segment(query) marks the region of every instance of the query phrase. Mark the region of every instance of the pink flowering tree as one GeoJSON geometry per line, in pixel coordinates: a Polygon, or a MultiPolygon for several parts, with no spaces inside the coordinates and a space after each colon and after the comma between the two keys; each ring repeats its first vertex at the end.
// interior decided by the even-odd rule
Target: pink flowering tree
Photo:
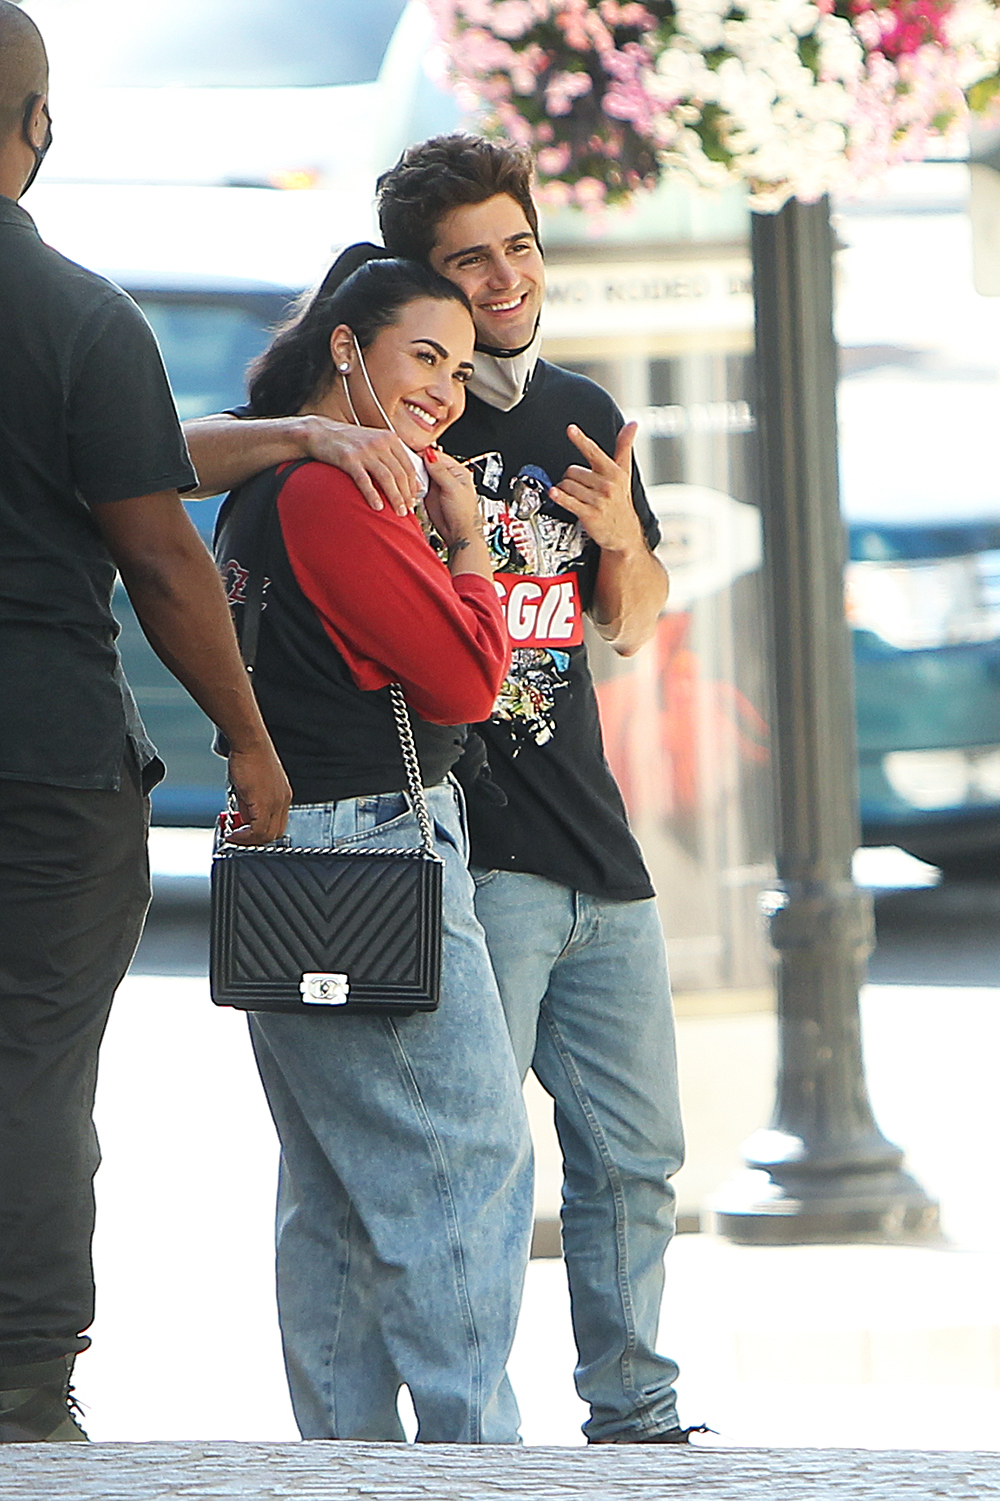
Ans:
{"type": "Polygon", "coordinates": [[[646,0],[430,0],[440,39],[438,62],[465,105],[487,129],[530,145],[535,150],[542,199],[586,207],[623,201],[671,171],[707,187],[745,180],[754,208],[774,211],[792,196],[810,203],[833,189],[848,189],[894,162],[923,156],[929,136],[945,137],[967,125],[970,112],[989,115],[1000,98],[1000,5],[994,0],[646,0]]]}

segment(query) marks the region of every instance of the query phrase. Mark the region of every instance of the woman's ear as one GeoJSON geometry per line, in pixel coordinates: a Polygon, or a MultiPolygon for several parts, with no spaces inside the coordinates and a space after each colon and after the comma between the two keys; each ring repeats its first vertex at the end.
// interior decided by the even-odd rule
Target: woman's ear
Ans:
{"type": "Polygon", "coordinates": [[[353,365],[354,349],[354,336],[352,330],[346,325],[340,325],[331,333],[330,344],[331,357],[335,370],[339,373],[345,375],[349,373],[353,365]]]}

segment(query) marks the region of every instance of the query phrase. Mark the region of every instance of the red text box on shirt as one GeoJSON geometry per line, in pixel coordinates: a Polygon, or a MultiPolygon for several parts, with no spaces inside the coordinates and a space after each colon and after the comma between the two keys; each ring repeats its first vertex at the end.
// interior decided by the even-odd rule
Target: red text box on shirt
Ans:
{"type": "Polygon", "coordinates": [[[497,573],[494,582],[503,609],[513,647],[564,648],[583,642],[583,621],[577,577],[572,573],[551,577],[497,573]]]}

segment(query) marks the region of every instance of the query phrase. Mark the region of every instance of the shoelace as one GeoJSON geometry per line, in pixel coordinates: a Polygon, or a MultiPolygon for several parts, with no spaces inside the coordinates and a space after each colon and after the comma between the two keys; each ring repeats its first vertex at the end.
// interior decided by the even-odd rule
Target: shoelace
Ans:
{"type": "Polygon", "coordinates": [[[689,1443],[691,1434],[702,1434],[717,1433],[717,1430],[712,1429],[709,1425],[702,1423],[702,1424],[690,1426],[681,1430],[683,1437],[676,1442],[680,1442],[689,1443]]]}
{"type": "Polygon", "coordinates": [[[66,1406],[73,1418],[81,1423],[85,1416],[85,1409],[76,1396],[72,1381],[68,1379],[66,1384],[65,1397],[66,1406]]]}

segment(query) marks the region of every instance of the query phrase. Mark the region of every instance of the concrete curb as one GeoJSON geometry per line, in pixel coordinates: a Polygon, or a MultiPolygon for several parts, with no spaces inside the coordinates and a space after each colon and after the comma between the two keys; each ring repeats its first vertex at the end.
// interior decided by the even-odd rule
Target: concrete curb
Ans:
{"type": "Polygon", "coordinates": [[[1000,1496],[1000,1461],[997,1454],[828,1450],[711,1450],[675,1447],[606,1446],[589,1449],[426,1446],[313,1442],[294,1444],[195,1443],[8,1446],[0,1451],[0,1497],[5,1501],[35,1501],[52,1496],[67,1501],[219,1501],[250,1497],[257,1501],[421,1501],[491,1501],[495,1498],[540,1501],[705,1501],[810,1501],[819,1497],[851,1501],[926,1501],[946,1495],[950,1501],[985,1501],[1000,1496]]]}

